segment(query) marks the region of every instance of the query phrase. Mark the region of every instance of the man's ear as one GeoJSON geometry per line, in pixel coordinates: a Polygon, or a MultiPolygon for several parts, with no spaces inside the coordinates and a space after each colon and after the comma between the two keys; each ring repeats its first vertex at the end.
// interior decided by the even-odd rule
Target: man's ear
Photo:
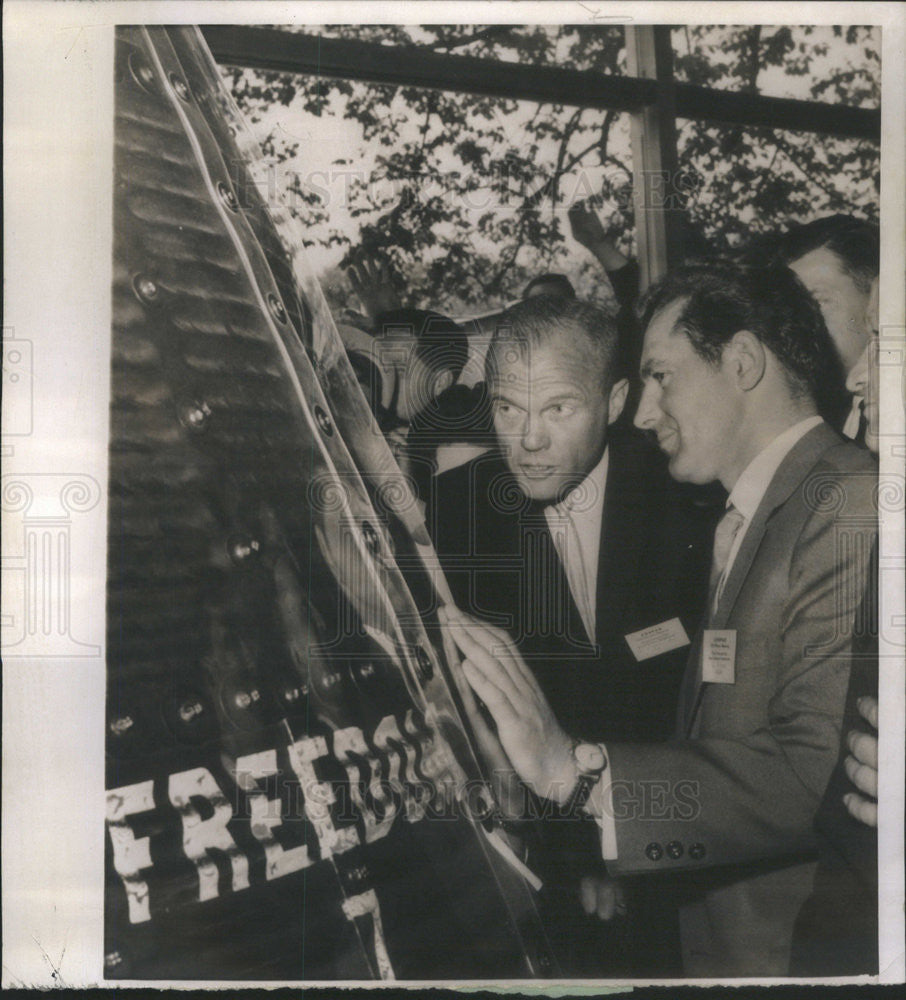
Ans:
{"type": "Polygon", "coordinates": [[[454,377],[452,371],[448,369],[437,374],[434,379],[433,386],[433,395],[435,399],[444,391],[452,386],[454,382],[454,377]]]}
{"type": "Polygon", "coordinates": [[[749,391],[757,386],[764,376],[767,362],[765,349],[760,339],[748,330],[741,330],[736,332],[722,353],[722,365],[730,365],[730,370],[742,390],[749,391]]]}
{"type": "Polygon", "coordinates": [[[621,414],[625,405],[628,393],[629,383],[627,379],[624,378],[617,381],[610,390],[609,399],[608,424],[611,424],[617,420],[621,414]]]}

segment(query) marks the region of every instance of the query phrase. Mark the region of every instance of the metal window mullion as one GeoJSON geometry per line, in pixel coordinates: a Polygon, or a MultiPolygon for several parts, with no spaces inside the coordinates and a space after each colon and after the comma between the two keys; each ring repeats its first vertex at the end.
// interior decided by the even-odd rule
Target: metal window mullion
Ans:
{"type": "Polygon", "coordinates": [[[633,169],[635,221],[642,290],[682,260],[682,205],[676,189],[677,168],[675,92],[672,69],[672,54],[669,26],[626,26],[627,71],[633,77],[655,79],[658,84],[656,100],[631,113],[630,130],[633,169]]]}

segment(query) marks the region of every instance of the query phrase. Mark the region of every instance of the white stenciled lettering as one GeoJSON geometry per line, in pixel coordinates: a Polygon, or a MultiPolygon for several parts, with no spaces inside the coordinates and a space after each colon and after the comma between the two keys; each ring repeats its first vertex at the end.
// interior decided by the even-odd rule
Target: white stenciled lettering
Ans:
{"type": "Polygon", "coordinates": [[[315,828],[322,858],[327,858],[347,851],[359,843],[359,838],[355,828],[351,826],[338,830],[334,825],[330,815],[330,807],[336,800],[328,783],[319,781],[314,770],[313,762],[328,755],[326,740],[320,736],[298,740],[288,747],[290,764],[300,783],[304,799],[306,816],[315,828]]]}
{"type": "Polygon", "coordinates": [[[380,979],[394,982],[396,978],[387,949],[384,937],[379,902],[373,889],[363,893],[349,898],[343,902],[342,907],[347,920],[353,921],[371,915],[374,955],[376,968],[380,979]]]}
{"type": "Polygon", "coordinates": [[[248,860],[239,850],[226,826],[233,814],[231,806],[207,768],[197,768],[169,776],[169,799],[180,812],[183,828],[183,846],[186,856],[195,863],[199,880],[199,902],[218,896],[218,869],[209,854],[209,849],[219,849],[226,853],[231,863],[233,892],[248,887],[248,860]],[[205,820],[191,800],[194,795],[206,799],[214,814],[205,820]]]}
{"type": "Polygon", "coordinates": [[[270,799],[257,784],[257,779],[265,778],[278,773],[276,750],[271,749],[239,758],[235,762],[233,773],[235,781],[248,797],[252,833],[262,844],[265,854],[265,871],[267,880],[275,879],[307,867],[313,863],[306,844],[285,850],[276,840],[273,830],[281,824],[281,799],[270,799]]]}
{"type": "Polygon", "coordinates": [[[147,921],[151,918],[147,883],[140,877],[141,870],[152,866],[149,837],[136,838],[127,822],[126,817],[133,814],[154,810],[153,782],[149,780],[109,791],[106,797],[106,818],[112,846],[114,868],[122,878],[127,896],[129,919],[132,924],[147,921]]]}
{"type": "Polygon", "coordinates": [[[385,754],[388,764],[386,779],[388,785],[402,795],[405,819],[410,823],[415,823],[424,818],[426,810],[426,801],[429,797],[430,788],[418,775],[415,769],[415,750],[408,737],[401,734],[397,720],[393,715],[384,718],[375,730],[373,741],[378,750],[385,754]]]}
{"type": "Polygon", "coordinates": [[[361,730],[355,727],[335,731],[333,741],[334,753],[338,761],[345,766],[351,803],[361,813],[365,828],[365,842],[371,843],[387,835],[397,815],[397,808],[387,784],[381,782],[381,763],[367,745],[361,730]],[[368,805],[362,792],[359,770],[351,755],[359,755],[368,771],[367,791],[374,805],[368,805]],[[383,819],[379,820],[375,806],[383,812],[383,819]]]}

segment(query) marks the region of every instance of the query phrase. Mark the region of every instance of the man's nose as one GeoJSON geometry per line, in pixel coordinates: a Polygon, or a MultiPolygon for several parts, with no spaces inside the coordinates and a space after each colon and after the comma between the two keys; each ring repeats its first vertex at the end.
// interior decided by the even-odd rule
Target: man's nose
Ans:
{"type": "Polygon", "coordinates": [[[870,342],[863,353],[850,371],[846,383],[846,388],[851,393],[864,396],[868,383],[871,345],[870,342]]]}
{"type": "Polygon", "coordinates": [[[521,438],[521,443],[524,450],[529,451],[536,451],[541,450],[548,446],[549,442],[549,438],[542,421],[536,418],[526,416],[523,426],[521,438]]]}
{"type": "Polygon", "coordinates": [[[654,427],[661,411],[655,400],[655,389],[653,383],[649,382],[644,385],[633,422],[636,427],[648,430],[654,427]]]}

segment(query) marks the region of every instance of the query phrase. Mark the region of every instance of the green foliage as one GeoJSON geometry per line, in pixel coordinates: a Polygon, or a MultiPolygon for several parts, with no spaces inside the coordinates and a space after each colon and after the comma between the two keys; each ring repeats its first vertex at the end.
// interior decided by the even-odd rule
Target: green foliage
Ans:
{"type": "MultiPolygon", "coordinates": [[[[240,106],[260,129],[265,155],[274,163],[293,167],[287,194],[317,244],[330,248],[366,246],[387,252],[402,278],[407,302],[453,311],[494,307],[517,296],[529,277],[544,271],[566,271],[582,293],[600,298],[608,295],[598,267],[570,237],[566,210],[575,199],[593,196],[610,235],[623,253],[634,253],[632,178],[627,115],[551,105],[532,105],[475,95],[242,70],[226,72],[240,106]],[[308,176],[318,130],[304,141],[288,130],[267,128],[275,105],[321,120],[354,123],[358,139],[333,165],[342,169],[343,207],[351,223],[337,227],[337,179],[327,193],[308,176]]],[[[879,150],[873,143],[784,132],[679,122],[678,143],[686,217],[692,228],[717,248],[725,248],[786,223],[839,211],[877,218],[879,150]]],[[[806,86],[811,99],[871,107],[881,101],[877,31],[869,28],[753,27],[690,26],[672,29],[676,79],[719,89],[780,93],[785,85],[806,86]]],[[[626,73],[622,28],[593,26],[336,25],[324,28],[286,29],[512,62],[562,66],[611,74],[626,73]]],[[[343,295],[335,268],[329,278],[332,297],[339,302],[343,295]]]]}

